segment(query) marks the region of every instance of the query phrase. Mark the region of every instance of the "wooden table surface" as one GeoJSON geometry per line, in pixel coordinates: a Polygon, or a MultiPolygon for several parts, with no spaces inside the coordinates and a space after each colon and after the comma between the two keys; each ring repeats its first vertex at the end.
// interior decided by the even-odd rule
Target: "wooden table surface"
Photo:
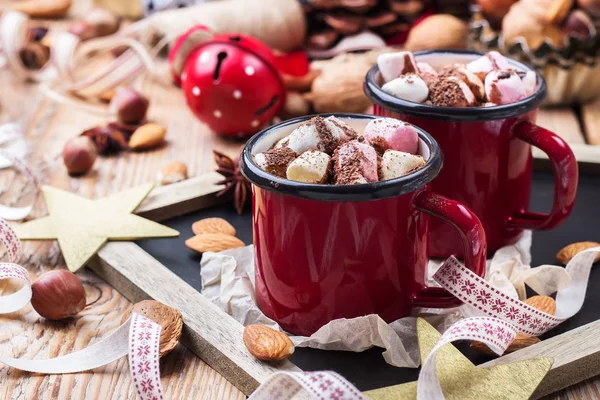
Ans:
{"type": "MultiPolygon", "coordinates": [[[[97,161],[92,172],[81,178],[72,178],[67,175],[60,156],[64,142],[88,128],[107,121],[79,109],[57,104],[45,97],[36,85],[19,82],[7,70],[0,70],[0,77],[0,123],[18,122],[24,130],[30,145],[28,159],[43,183],[91,197],[99,197],[154,180],[158,170],[168,161],[177,160],[187,163],[191,175],[198,175],[213,169],[212,149],[216,148],[231,155],[236,154],[243,143],[218,138],[192,116],[185,104],[182,94],[177,88],[146,81],[140,89],[152,99],[148,118],[167,126],[168,144],[158,149],[141,153],[125,153],[115,157],[101,157],[97,161]]],[[[83,281],[88,293],[88,301],[97,300],[70,322],[51,322],[42,318],[29,306],[18,312],[0,316],[0,356],[44,359],[66,354],[85,347],[105,337],[120,324],[121,316],[132,306],[124,297],[86,268],[77,273],[83,281]]],[[[48,376],[26,373],[0,365],[0,399],[124,399],[135,398],[128,369],[127,360],[123,358],[117,362],[85,373],[48,376]]],[[[167,399],[243,399],[244,395],[180,344],[174,351],[161,360],[162,383],[167,399]]],[[[32,279],[47,271],[65,266],[57,244],[53,242],[26,242],[24,248],[23,264],[29,271],[32,279]]],[[[585,143],[578,116],[571,110],[541,111],[539,123],[561,134],[574,143],[585,143]]],[[[550,399],[600,398],[600,376],[552,395],[550,399]]],[[[45,212],[39,201],[32,216],[39,216],[45,212]]],[[[11,199],[11,193],[0,193],[0,202],[5,203],[11,199]]],[[[0,283],[0,295],[11,289],[0,283]]]]}

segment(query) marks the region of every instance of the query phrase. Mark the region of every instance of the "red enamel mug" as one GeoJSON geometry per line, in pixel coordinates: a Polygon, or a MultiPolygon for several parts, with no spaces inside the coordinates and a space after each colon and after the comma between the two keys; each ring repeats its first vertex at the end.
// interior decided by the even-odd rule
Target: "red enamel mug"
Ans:
{"type": "MultiPolygon", "coordinates": [[[[276,321],[286,330],[295,334],[309,335],[333,319],[354,317],[376,313],[388,322],[407,315],[413,307],[450,307],[461,305],[460,301],[444,290],[426,286],[427,246],[430,215],[452,227],[462,239],[455,251],[466,254],[465,265],[482,277],[485,271],[486,242],[483,228],[477,217],[466,206],[430,191],[429,184],[438,174],[442,166],[442,155],[436,141],[419,127],[420,151],[427,161],[423,168],[403,177],[386,181],[355,185],[306,184],[277,177],[259,168],[253,160],[253,155],[266,150],[311,116],[286,121],[264,130],[249,140],[242,153],[241,172],[253,183],[253,232],[255,248],[255,280],[257,304],[265,314],[276,321]]],[[[368,122],[377,117],[361,114],[335,114],[360,132],[368,122]]]]}
{"type": "MultiPolygon", "coordinates": [[[[438,143],[444,155],[444,168],[431,185],[435,192],[465,204],[479,217],[485,229],[489,253],[517,241],[524,229],[551,229],[565,221],[574,206],[578,181],[578,166],[572,151],[563,139],[548,130],[535,125],[538,107],[546,95],[546,87],[543,77],[537,72],[537,91],[529,97],[515,103],[490,107],[468,108],[451,108],[420,104],[397,98],[381,90],[381,79],[378,68],[374,66],[367,74],[364,85],[365,93],[374,104],[374,115],[392,117],[412,123],[430,133],[438,143]],[[537,147],[546,153],[553,167],[555,188],[552,208],[549,214],[528,211],[530,196],[532,172],[531,146],[537,147]]],[[[455,253],[461,241],[455,231],[434,219],[430,227],[430,239],[429,256],[444,258],[455,253]]],[[[452,63],[467,63],[481,56],[481,53],[462,51],[415,52],[416,61],[427,62],[437,69],[452,63]]],[[[533,70],[527,66],[514,60],[507,59],[514,68],[525,71],[533,70]]]]}

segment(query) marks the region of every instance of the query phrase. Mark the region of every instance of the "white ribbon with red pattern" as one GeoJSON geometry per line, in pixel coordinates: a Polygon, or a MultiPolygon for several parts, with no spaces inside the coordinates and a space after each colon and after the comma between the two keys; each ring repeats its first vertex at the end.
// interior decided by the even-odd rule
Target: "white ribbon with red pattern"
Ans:
{"type": "MultiPolygon", "coordinates": [[[[128,355],[131,375],[139,398],[143,400],[163,400],[159,366],[159,348],[161,328],[158,324],[134,312],[128,321],[102,340],[79,351],[64,356],[43,360],[31,360],[6,357],[0,357],[0,363],[22,370],[36,373],[59,374],[80,372],[103,366],[128,355]]],[[[22,284],[21,288],[14,293],[0,297],[0,315],[17,311],[27,305],[31,299],[32,293],[28,271],[17,263],[21,256],[21,243],[13,230],[5,220],[0,217],[0,240],[6,251],[6,256],[9,262],[0,263],[0,280],[10,279],[19,280],[22,284]]]]}

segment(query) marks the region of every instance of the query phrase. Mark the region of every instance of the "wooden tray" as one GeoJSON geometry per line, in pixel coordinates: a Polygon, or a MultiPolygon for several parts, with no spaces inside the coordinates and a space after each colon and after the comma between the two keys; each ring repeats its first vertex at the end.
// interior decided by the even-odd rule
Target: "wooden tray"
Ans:
{"type": "MultiPolygon", "coordinates": [[[[328,352],[302,348],[288,361],[273,365],[258,361],[248,354],[242,342],[242,325],[220,310],[200,294],[199,257],[184,246],[184,240],[192,235],[191,222],[209,216],[222,216],[233,224],[244,242],[251,243],[250,215],[236,216],[231,204],[215,205],[221,201],[214,196],[220,187],[214,184],[220,177],[212,173],[155,190],[136,212],[149,218],[161,221],[181,232],[181,238],[150,241],[108,243],[91,263],[91,267],[109,283],[133,302],[152,297],[182,311],[185,325],[182,343],[248,395],[275,370],[301,370],[331,369],[337,370],[364,390],[417,379],[418,370],[394,368],[386,364],[376,348],[359,354],[344,352],[328,352]]],[[[600,291],[589,290],[583,311],[545,336],[546,340],[533,346],[491,361],[470,351],[467,345],[458,346],[475,362],[490,365],[521,360],[543,355],[554,357],[554,366],[535,394],[539,397],[576,383],[600,373],[600,321],[595,321],[599,317],[600,291]]],[[[596,178],[592,175],[582,175],[575,209],[570,219],[557,230],[534,233],[533,256],[534,264],[555,263],[554,254],[558,249],[574,241],[591,240],[600,236],[600,211],[595,204],[600,188],[595,185],[596,178]]],[[[535,172],[532,207],[541,211],[549,209],[553,191],[552,175],[544,172],[535,172]]],[[[600,271],[592,271],[592,281],[600,281],[600,271]]]]}

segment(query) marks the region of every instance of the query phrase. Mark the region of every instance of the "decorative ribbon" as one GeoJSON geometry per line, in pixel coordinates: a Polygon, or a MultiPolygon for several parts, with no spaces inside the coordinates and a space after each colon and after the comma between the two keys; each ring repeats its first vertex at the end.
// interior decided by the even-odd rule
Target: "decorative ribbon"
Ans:
{"type": "Polygon", "coordinates": [[[33,189],[33,198],[28,205],[20,207],[13,207],[0,204],[0,218],[8,220],[21,220],[30,214],[39,195],[40,191],[40,185],[37,178],[30,167],[22,159],[26,154],[26,145],[24,136],[17,124],[9,123],[0,125],[0,169],[13,167],[22,174],[33,189]]]}
{"type": "MultiPolygon", "coordinates": [[[[163,400],[163,394],[160,380],[159,361],[159,349],[161,326],[134,311],[127,321],[108,336],[100,341],[83,349],[67,355],[44,360],[28,360],[6,357],[0,357],[0,363],[22,370],[36,373],[53,374],[60,374],[80,372],[103,366],[128,355],[131,375],[139,398],[143,400],[163,400]]],[[[24,284],[17,292],[0,297],[0,314],[15,312],[28,304],[31,299],[32,293],[28,270],[17,264],[21,255],[21,243],[13,230],[4,219],[0,219],[0,241],[6,250],[7,257],[9,262],[0,264],[0,280],[9,279],[15,279],[20,281],[24,284]]]]}

